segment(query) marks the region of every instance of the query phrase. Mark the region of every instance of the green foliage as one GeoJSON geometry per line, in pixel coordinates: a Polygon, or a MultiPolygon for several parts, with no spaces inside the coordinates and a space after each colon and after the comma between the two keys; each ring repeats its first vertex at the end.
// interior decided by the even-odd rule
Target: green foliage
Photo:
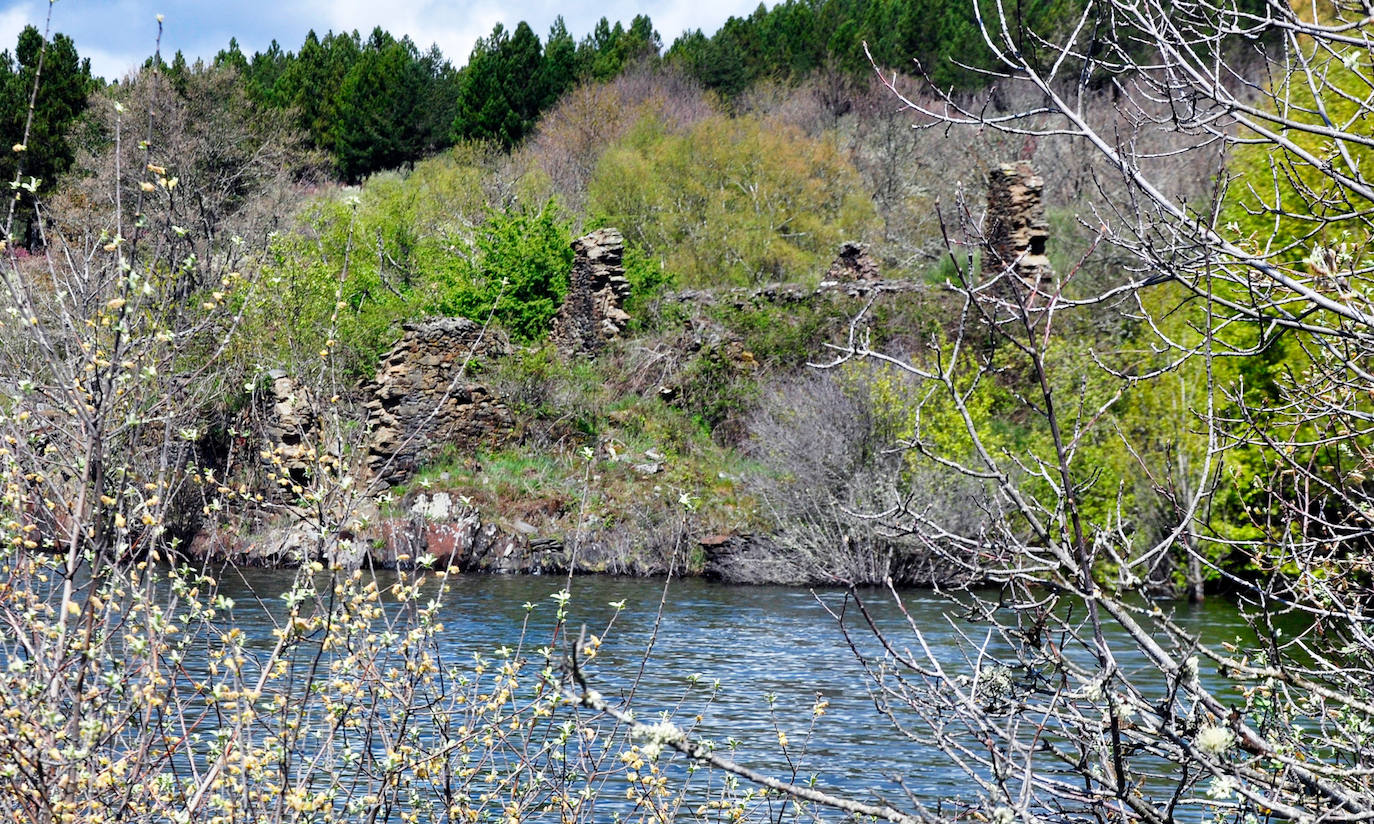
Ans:
{"type": "Polygon", "coordinates": [[[252,343],[240,353],[245,361],[295,372],[315,367],[324,351],[335,368],[359,378],[371,376],[379,357],[394,344],[403,322],[426,316],[464,316],[481,323],[493,318],[519,341],[536,341],[545,335],[566,290],[572,258],[569,228],[553,201],[537,209],[516,207],[503,211],[490,207],[483,188],[488,157],[483,147],[467,144],[418,164],[412,174],[375,174],[355,195],[318,197],[303,210],[297,230],[276,236],[266,274],[268,288],[256,294],[244,320],[250,331],[242,338],[252,343]]]}
{"type": "Polygon", "coordinates": [[[691,416],[704,432],[713,436],[721,444],[736,445],[744,439],[746,413],[754,407],[759,396],[759,385],[756,372],[756,362],[747,350],[726,345],[708,348],[697,354],[677,376],[675,405],[691,416]]]}
{"type": "Polygon", "coordinates": [[[547,201],[538,211],[518,207],[506,212],[493,212],[479,229],[476,244],[479,255],[478,271],[473,289],[452,291],[449,298],[439,300],[434,307],[442,314],[458,314],[480,320],[490,311],[517,340],[535,341],[545,335],[568,287],[568,276],[572,263],[571,234],[555,202],[547,201]]]}
{"type": "Polygon", "coordinates": [[[362,46],[356,31],[351,36],[329,32],[321,41],[312,29],[308,34],[296,58],[290,61],[271,90],[263,90],[258,93],[275,105],[289,106],[295,111],[299,124],[310,136],[315,146],[332,149],[340,104],[338,91],[342,88],[344,78],[361,54],[362,46]]]}
{"type": "Polygon", "coordinates": [[[316,147],[330,151],[341,178],[354,183],[375,172],[411,164],[458,141],[491,141],[509,150],[526,136],[542,113],[579,80],[611,78],[636,61],[656,59],[661,43],[648,17],[641,14],[626,28],[602,18],[592,34],[577,44],[560,17],[551,28],[545,45],[524,21],[509,30],[499,22],[488,37],[477,40],[466,66],[456,71],[436,46],[422,52],[407,36],[398,40],[379,27],[365,39],[357,32],[307,35],[298,52],[285,51],[274,40],[267,50],[246,57],[235,39],[215,56],[215,64],[238,68],[250,98],[260,106],[292,111],[316,147]]]}
{"type": "MultiPolygon", "coordinates": [[[[854,79],[873,72],[864,44],[878,65],[910,72],[914,60],[937,86],[971,90],[985,85],[987,76],[964,67],[984,67],[992,61],[969,5],[932,0],[786,0],[769,8],[762,3],[748,17],[731,17],[709,38],[699,30],[686,32],[673,43],[665,56],[707,87],[730,99],[763,79],[797,80],[812,72],[837,70],[854,79]]],[[[1040,32],[1062,26],[1082,11],[1081,0],[1046,0],[1018,5],[1019,20],[1040,32]]],[[[1037,45],[1028,41],[1026,50],[1037,45]]]]}
{"type": "Polygon", "coordinates": [[[716,310],[716,316],[741,342],[752,358],[771,372],[799,370],[818,357],[824,342],[833,341],[849,321],[853,306],[847,302],[818,298],[794,304],[763,302],[742,307],[726,307],[716,310]]]}
{"type": "Polygon", "coordinates": [[[483,149],[466,145],[418,164],[410,175],[390,174],[373,176],[355,195],[323,195],[304,207],[293,230],[276,235],[264,275],[269,287],[256,293],[245,320],[249,332],[240,337],[251,346],[241,354],[249,362],[298,372],[319,363],[319,352],[329,350],[332,364],[346,374],[360,378],[372,375],[378,359],[396,340],[401,322],[440,311],[439,306],[473,290],[473,227],[482,221],[489,207],[481,184],[485,174],[483,149]]]}
{"type": "Polygon", "coordinates": [[[413,162],[435,144],[429,132],[435,125],[427,116],[431,96],[425,93],[439,67],[422,58],[408,37],[398,41],[378,28],[373,32],[368,44],[344,76],[338,92],[337,119],[332,133],[334,153],[341,177],[353,183],[367,174],[413,162]]]}
{"type": "Polygon", "coordinates": [[[833,140],[809,138],[793,127],[757,118],[714,116],[701,121],[684,134],[668,133],[656,119],[646,117],[629,137],[603,155],[589,187],[589,210],[594,222],[622,227],[628,239],[647,255],[662,260],[667,270],[685,286],[751,285],[769,281],[818,277],[842,240],[859,237],[873,216],[871,203],[863,195],[856,170],[833,140]]]}
{"type": "Polygon", "coordinates": [[[298,53],[284,52],[275,40],[267,50],[245,58],[235,41],[217,55],[214,62],[236,66],[241,69],[250,98],[261,106],[291,110],[316,147],[330,151],[340,176],[353,183],[377,171],[414,163],[422,157],[449,144],[456,74],[435,46],[423,52],[407,37],[398,40],[378,27],[365,41],[358,33],[328,33],[321,39],[311,30],[298,53]]]}
{"type": "Polygon", "coordinates": [[[551,26],[544,47],[543,61],[539,68],[539,75],[536,85],[543,91],[543,97],[540,103],[541,110],[551,107],[577,81],[577,68],[576,45],[560,14],[551,26]]]}
{"type": "Polygon", "coordinates": [[[478,41],[464,70],[459,74],[456,112],[452,128],[455,139],[492,140],[508,148],[518,143],[532,127],[548,95],[542,83],[550,79],[542,70],[543,54],[539,39],[525,22],[521,22],[511,35],[499,22],[489,37],[478,41]]]}
{"type": "MultiPolygon", "coordinates": [[[[8,51],[0,53],[0,144],[0,177],[8,184],[21,170],[25,179],[34,178],[40,182],[38,193],[51,191],[58,177],[70,168],[76,154],[68,136],[74,124],[86,109],[88,94],[95,89],[88,59],[80,58],[72,40],[64,34],[55,34],[43,57],[42,81],[38,87],[31,126],[25,139],[25,127],[40,56],[45,46],[41,33],[34,26],[26,26],[20,34],[13,57],[8,51]],[[21,145],[22,151],[11,151],[11,146],[21,145]]],[[[24,215],[31,214],[26,202],[24,215]]]]}
{"type": "Polygon", "coordinates": [[[604,16],[599,20],[591,33],[578,46],[576,59],[579,79],[605,81],[617,75],[629,65],[637,61],[657,59],[661,46],[661,40],[648,15],[636,15],[628,29],[618,22],[613,27],[604,16]]]}
{"type": "Polygon", "coordinates": [[[1359,268],[1361,259],[1369,254],[1368,201],[1344,180],[1368,180],[1367,171],[1374,162],[1366,101],[1369,91],[1367,50],[1357,46],[1347,46],[1302,66],[1284,77],[1268,92],[1274,96],[1271,105],[1295,124],[1336,135],[1314,134],[1302,128],[1280,128],[1282,146],[1264,141],[1236,147],[1227,167],[1232,182],[1227,191],[1223,216],[1254,251],[1293,265],[1306,261],[1317,275],[1338,275],[1359,268]]]}
{"type": "Polygon", "coordinates": [[[626,277],[631,286],[631,292],[624,308],[631,317],[636,319],[642,316],[650,303],[661,296],[674,282],[674,278],[662,260],[654,258],[634,243],[627,243],[623,257],[626,277]]]}

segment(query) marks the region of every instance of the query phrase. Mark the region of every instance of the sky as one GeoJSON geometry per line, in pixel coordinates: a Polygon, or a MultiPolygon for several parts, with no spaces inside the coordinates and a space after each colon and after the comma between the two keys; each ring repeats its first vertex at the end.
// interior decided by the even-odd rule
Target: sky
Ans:
{"type": "MultiPolygon", "coordinates": [[[[72,36],[81,57],[90,57],[93,72],[110,80],[120,78],[154,51],[158,14],[164,15],[163,52],[169,59],[179,48],[191,62],[197,57],[209,59],[235,36],[246,55],[265,49],[274,37],[285,50],[295,50],[312,27],[321,36],[326,30],[368,32],[379,25],[396,36],[409,35],[422,49],[436,43],[455,66],[464,64],[476,39],[488,35],[498,21],[510,28],[524,19],[543,39],[555,17],[562,14],[572,35],[580,40],[601,16],[628,24],[636,14],[648,13],[667,47],[682,31],[697,28],[712,34],[730,15],[746,15],[758,6],[758,0],[660,0],[652,4],[627,0],[410,0],[227,0],[58,0],[52,6],[52,30],[72,36]]],[[[0,48],[13,49],[19,33],[27,23],[42,29],[49,6],[48,0],[0,0],[0,48]]]]}

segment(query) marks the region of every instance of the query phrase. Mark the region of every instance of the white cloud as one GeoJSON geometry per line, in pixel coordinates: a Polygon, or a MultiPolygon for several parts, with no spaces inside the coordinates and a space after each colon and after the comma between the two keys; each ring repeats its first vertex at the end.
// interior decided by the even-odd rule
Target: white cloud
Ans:
{"type": "Polygon", "coordinates": [[[14,7],[0,11],[0,47],[11,50],[17,41],[19,34],[29,22],[29,11],[22,7],[14,7]]]}
{"type": "MultiPolygon", "coordinates": [[[[120,78],[131,68],[141,63],[152,50],[155,12],[145,11],[153,4],[147,0],[120,0],[113,2],[94,3],[89,0],[72,0],[52,7],[52,30],[72,36],[80,56],[91,59],[92,73],[112,80],[120,78]],[[130,46],[134,39],[145,34],[148,41],[136,48],[130,46]]],[[[40,0],[17,0],[0,5],[0,49],[13,50],[19,34],[27,24],[43,29],[50,5],[40,0]]]]}
{"type": "Polygon", "coordinates": [[[81,57],[90,59],[92,74],[110,81],[119,80],[143,63],[147,56],[147,52],[118,52],[89,46],[83,47],[78,40],[76,46],[81,57]]]}
{"type": "Polygon", "coordinates": [[[443,3],[413,0],[390,3],[383,12],[376,3],[364,0],[342,0],[338,2],[315,2],[320,19],[328,22],[316,28],[331,28],[337,31],[358,30],[365,37],[375,27],[380,25],[396,37],[409,36],[422,50],[436,43],[454,65],[464,65],[476,40],[489,34],[499,21],[511,29],[522,19],[527,19],[541,35],[552,21],[553,14],[541,25],[528,13],[536,3],[516,1],[508,4],[490,3],[443,3]]]}

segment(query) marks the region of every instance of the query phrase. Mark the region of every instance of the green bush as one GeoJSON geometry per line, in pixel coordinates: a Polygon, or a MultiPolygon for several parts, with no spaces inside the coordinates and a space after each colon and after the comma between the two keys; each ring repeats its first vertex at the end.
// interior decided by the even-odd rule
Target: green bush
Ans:
{"type": "Polygon", "coordinates": [[[556,204],[550,199],[537,210],[518,207],[505,212],[492,211],[478,230],[476,244],[478,259],[476,270],[469,278],[439,285],[433,307],[438,314],[465,316],[481,321],[491,312],[515,338],[527,342],[536,341],[547,334],[553,317],[567,292],[569,271],[572,265],[571,232],[556,204]]]}
{"type": "Polygon", "coordinates": [[[689,286],[750,285],[769,281],[818,278],[841,241],[858,237],[873,220],[873,208],[857,173],[836,140],[810,138],[795,127],[758,117],[717,115],[704,119],[684,134],[670,133],[657,119],[646,117],[626,138],[603,154],[589,187],[589,214],[599,223],[620,226],[630,242],[689,286]]]}

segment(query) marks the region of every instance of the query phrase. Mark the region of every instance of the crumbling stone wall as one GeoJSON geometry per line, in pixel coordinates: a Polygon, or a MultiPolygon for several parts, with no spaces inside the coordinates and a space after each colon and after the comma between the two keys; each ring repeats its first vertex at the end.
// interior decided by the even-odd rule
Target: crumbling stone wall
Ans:
{"type": "Polygon", "coordinates": [[[1010,270],[1027,288],[1046,293],[1052,288],[1053,274],[1045,249],[1049,233],[1042,199],[1044,183],[1027,161],[1001,164],[989,172],[983,270],[988,277],[996,277],[1010,270]]]}
{"type": "Polygon", "coordinates": [[[853,281],[877,281],[882,278],[876,261],[868,254],[867,247],[862,243],[847,241],[841,245],[837,256],[825,276],[826,281],[848,282],[853,281]]]}
{"type": "Polygon", "coordinates": [[[568,293],[553,322],[551,336],[559,352],[566,357],[578,356],[593,357],[606,343],[620,337],[631,318],[622,308],[630,293],[630,284],[626,278],[623,263],[624,242],[620,230],[613,228],[598,229],[572,242],[575,255],[568,293]]]}
{"type": "Polygon", "coordinates": [[[407,479],[421,463],[435,456],[446,444],[467,451],[481,445],[496,445],[511,435],[515,420],[503,399],[494,390],[471,379],[462,369],[471,357],[501,357],[511,352],[507,337],[463,318],[444,318],[405,326],[402,338],[382,360],[374,381],[367,387],[372,397],[366,405],[371,429],[367,462],[376,479],[393,484],[407,479]]]}
{"type": "Polygon", "coordinates": [[[315,465],[314,443],[317,439],[319,423],[315,405],[305,387],[286,373],[275,370],[268,375],[272,382],[267,393],[267,408],[262,430],[271,454],[278,459],[292,481],[302,484],[315,465]]]}

